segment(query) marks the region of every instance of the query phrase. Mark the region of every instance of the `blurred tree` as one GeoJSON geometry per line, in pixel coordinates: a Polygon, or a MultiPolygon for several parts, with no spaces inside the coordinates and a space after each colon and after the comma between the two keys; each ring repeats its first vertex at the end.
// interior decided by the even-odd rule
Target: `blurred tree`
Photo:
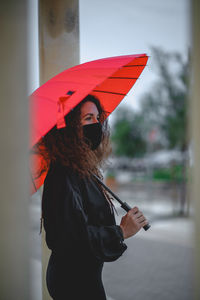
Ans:
{"type": "Polygon", "coordinates": [[[187,148],[187,104],[188,82],[188,72],[189,66],[188,60],[184,61],[180,54],[176,53],[169,53],[157,48],[152,48],[152,55],[155,60],[155,65],[157,69],[157,73],[158,77],[151,91],[141,99],[141,113],[145,122],[146,132],[152,128],[158,128],[160,132],[160,142],[163,148],[176,149],[184,152],[187,148]]]}
{"type": "Polygon", "coordinates": [[[113,127],[112,134],[113,148],[116,156],[139,157],[143,155],[146,151],[146,143],[142,133],[143,120],[141,114],[136,114],[133,110],[123,107],[125,108],[118,109],[113,127]]]}
{"type": "MultiPolygon", "coordinates": [[[[184,60],[180,54],[176,53],[168,53],[161,49],[152,47],[152,55],[154,62],[152,63],[156,68],[157,78],[151,90],[142,97],[141,104],[139,112],[135,112],[125,107],[117,111],[113,127],[112,133],[113,148],[115,155],[120,156],[139,157],[145,154],[146,151],[150,149],[154,151],[157,149],[176,149],[185,152],[187,149],[187,105],[189,60],[184,60]]],[[[181,208],[180,213],[183,213],[186,200],[185,182],[183,180],[181,190],[181,208]]],[[[182,169],[183,171],[182,178],[186,178],[186,161],[182,169]]]]}
{"type": "MultiPolygon", "coordinates": [[[[144,128],[145,126],[146,131],[157,127],[160,134],[159,142],[163,148],[174,149],[180,150],[183,154],[187,150],[188,146],[187,121],[187,102],[188,96],[189,74],[189,59],[184,60],[180,54],[176,53],[168,53],[158,48],[152,48],[152,55],[155,61],[158,77],[151,92],[144,96],[141,102],[141,113],[145,122],[144,128]]],[[[175,184],[180,186],[180,214],[183,215],[185,210],[186,202],[186,166],[187,162],[185,158],[182,163],[181,174],[182,180],[175,184]]],[[[156,143],[158,143],[157,139],[156,143]]]]}
{"type": "Polygon", "coordinates": [[[142,156],[149,147],[148,145],[152,142],[149,137],[153,129],[156,133],[156,137],[153,143],[154,145],[153,150],[158,149],[170,149],[175,148],[181,151],[185,151],[187,148],[187,106],[188,80],[188,60],[184,61],[180,54],[176,53],[169,53],[157,48],[152,48],[152,56],[155,61],[154,65],[156,68],[157,78],[151,90],[142,97],[141,102],[140,111],[136,112],[125,107],[117,110],[113,128],[112,140],[114,145],[114,151],[116,155],[121,156],[137,157],[142,156]]]}

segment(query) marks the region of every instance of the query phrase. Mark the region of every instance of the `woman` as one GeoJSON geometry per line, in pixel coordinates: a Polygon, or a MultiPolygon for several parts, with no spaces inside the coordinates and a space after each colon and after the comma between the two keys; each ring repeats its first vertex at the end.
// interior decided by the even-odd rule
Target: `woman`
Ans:
{"type": "MultiPolygon", "coordinates": [[[[105,300],[106,297],[101,277],[104,262],[109,262],[118,259],[128,247],[124,244],[125,239],[137,233],[147,222],[142,213],[135,207],[122,218],[120,225],[116,225],[113,210],[113,205],[108,194],[95,180],[92,173],[102,178],[100,170],[110,152],[109,137],[109,131],[105,113],[97,97],[89,95],[65,117],[66,127],[61,129],[53,128],[42,140],[38,146],[38,150],[45,160],[48,173],[45,180],[42,201],[42,212],[43,222],[46,234],[46,244],[52,250],[47,270],[47,289],[54,300],[66,299],[75,300],[105,300]]],[[[46,167],[42,166],[41,172],[46,167]]]]}

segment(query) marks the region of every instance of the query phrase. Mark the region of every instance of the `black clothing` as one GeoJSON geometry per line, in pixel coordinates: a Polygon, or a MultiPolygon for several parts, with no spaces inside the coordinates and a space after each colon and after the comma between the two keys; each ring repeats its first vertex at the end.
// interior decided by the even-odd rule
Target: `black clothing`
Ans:
{"type": "Polygon", "coordinates": [[[100,145],[102,137],[102,126],[100,122],[96,123],[88,124],[82,126],[83,132],[83,134],[85,138],[85,142],[90,146],[91,150],[94,150],[100,145]]]}
{"type": "Polygon", "coordinates": [[[127,247],[123,242],[123,236],[120,226],[116,225],[113,211],[100,188],[95,181],[87,179],[81,179],[76,172],[58,164],[54,164],[50,168],[44,183],[44,187],[42,203],[42,207],[44,222],[44,226],[46,233],[46,242],[48,246],[52,251],[47,270],[47,285],[50,295],[56,300],[78,300],[82,299],[91,300],[105,300],[106,298],[102,282],[101,275],[103,263],[113,261],[120,257],[127,247]]]}

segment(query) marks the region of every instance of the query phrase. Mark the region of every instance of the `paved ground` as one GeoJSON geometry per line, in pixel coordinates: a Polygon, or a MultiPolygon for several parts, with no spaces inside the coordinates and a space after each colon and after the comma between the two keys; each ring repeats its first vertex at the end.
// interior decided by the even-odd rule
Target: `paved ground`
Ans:
{"type": "Polygon", "coordinates": [[[190,220],[174,219],[170,219],[163,222],[154,222],[148,232],[140,232],[134,237],[127,240],[128,249],[120,259],[115,262],[105,264],[103,276],[107,294],[114,300],[188,300],[192,299],[192,282],[193,272],[192,268],[193,260],[193,251],[191,235],[192,231],[192,225],[190,220]]]}
{"type": "MultiPolygon", "coordinates": [[[[177,217],[174,207],[168,199],[166,194],[160,195],[152,201],[147,202],[147,197],[142,201],[140,197],[143,191],[132,200],[132,191],[128,191],[122,189],[118,194],[132,206],[138,205],[149,219],[152,226],[146,233],[143,229],[134,237],[127,240],[128,249],[120,259],[111,263],[105,263],[103,274],[103,279],[106,291],[108,296],[108,300],[188,300],[192,299],[192,284],[193,272],[192,268],[193,260],[193,243],[192,239],[193,227],[192,219],[177,217]]],[[[41,300],[41,255],[39,229],[40,209],[39,199],[36,196],[31,202],[31,216],[32,242],[33,248],[31,261],[33,282],[32,289],[34,293],[33,300],[41,300]]],[[[119,215],[116,220],[119,224],[121,217],[124,213],[117,203],[116,205],[119,215]]],[[[152,198],[152,192],[148,196],[152,198]]]]}
{"type": "MultiPolygon", "coordinates": [[[[125,185],[124,187],[117,191],[120,198],[125,200],[132,207],[136,205],[141,209],[148,219],[151,224],[151,228],[146,232],[142,230],[133,237],[126,241],[128,248],[121,258],[115,262],[105,264],[103,275],[104,283],[109,300],[189,300],[193,299],[193,244],[193,222],[191,218],[182,217],[178,216],[179,208],[179,202],[172,199],[173,191],[164,188],[154,189],[148,189],[149,192],[139,189],[135,190],[127,189],[125,185]]],[[[119,204],[115,204],[120,215],[116,219],[119,224],[121,217],[124,213],[119,204]]]]}

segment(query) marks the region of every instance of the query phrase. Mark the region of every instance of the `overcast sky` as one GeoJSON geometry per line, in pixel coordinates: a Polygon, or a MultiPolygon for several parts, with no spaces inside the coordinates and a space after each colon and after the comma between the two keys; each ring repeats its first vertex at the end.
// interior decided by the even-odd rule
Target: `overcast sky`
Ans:
{"type": "Polygon", "coordinates": [[[80,56],[81,62],[89,61],[95,59],[112,56],[142,53],[146,53],[151,56],[148,62],[148,66],[144,70],[140,80],[136,83],[128,97],[126,97],[126,103],[136,108],[138,105],[140,96],[147,90],[152,83],[154,76],[154,72],[152,64],[153,61],[150,48],[152,46],[158,46],[168,51],[176,51],[186,55],[190,46],[189,29],[189,0],[100,0],[79,0],[80,12],[80,56]]]}

